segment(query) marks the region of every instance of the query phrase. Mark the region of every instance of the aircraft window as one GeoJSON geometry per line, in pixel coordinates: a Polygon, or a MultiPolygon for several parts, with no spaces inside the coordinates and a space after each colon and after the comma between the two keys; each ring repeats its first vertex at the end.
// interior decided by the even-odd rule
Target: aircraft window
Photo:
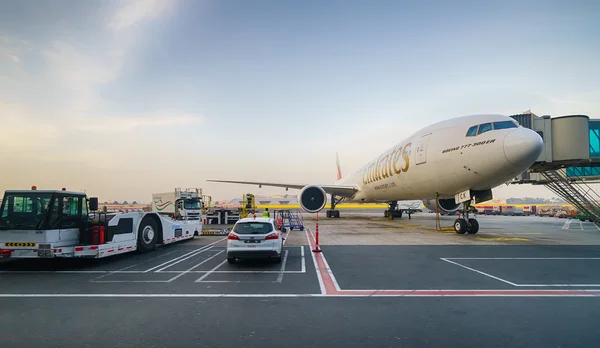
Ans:
{"type": "Polygon", "coordinates": [[[493,128],[496,130],[500,129],[517,128],[517,125],[510,121],[503,121],[501,122],[494,122],[493,124],[493,128]]]}
{"type": "Polygon", "coordinates": [[[466,136],[475,136],[477,134],[477,130],[478,126],[473,126],[469,128],[466,136]]]}
{"type": "Polygon", "coordinates": [[[482,134],[483,133],[492,130],[492,124],[490,123],[480,124],[478,134],[482,134]]]}

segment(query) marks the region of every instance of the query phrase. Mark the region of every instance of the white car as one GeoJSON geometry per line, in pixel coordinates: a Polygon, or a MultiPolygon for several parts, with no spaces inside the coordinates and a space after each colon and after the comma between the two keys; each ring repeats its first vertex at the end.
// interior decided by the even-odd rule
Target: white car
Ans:
{"type": "Polygon", "coordinates": [[[283,243],[283,233],[286,232],[285,228],[279,229],[276,222],[271,218],[245,218],[237,221],[232,230],[228,235],[227,248],[227,261],[230,263],[235,263],[237,259],[262,258],[269,258],[273,260],[277,263],[281,262],[282,249],[283,243]]]}

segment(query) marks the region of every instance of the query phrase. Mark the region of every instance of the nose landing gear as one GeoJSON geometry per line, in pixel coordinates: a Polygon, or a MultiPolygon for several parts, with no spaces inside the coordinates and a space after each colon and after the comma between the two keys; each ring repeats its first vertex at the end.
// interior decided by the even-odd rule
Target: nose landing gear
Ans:
{"type": "Polygon", "coordinates": [[[464,233],[472,234],[476,234],[479,229],[479,225],[477,220],[473,218],[469,218],[469,214],[471,210],[470,202],[463,202],[463,217],[455,220],[454,225],[454,229],[457,234],[466,234],[464,233]]]}

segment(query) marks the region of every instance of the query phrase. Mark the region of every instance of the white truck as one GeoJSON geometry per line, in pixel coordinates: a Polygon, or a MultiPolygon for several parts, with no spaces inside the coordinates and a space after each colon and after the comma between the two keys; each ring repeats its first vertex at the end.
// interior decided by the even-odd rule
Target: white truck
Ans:
{"type": "Polygon", "coordinates": [[[197,188],[193,189],[187,189],[183,191],[179,188],[175,188],[172,192],[152,194],[152,211],[161,214],[169,215],[173,216],[177,219],[188,220],[200,220],[202,211],[202,190],[197,188]]]}
{"type": "Polygon", "coordinates": [[[0,208],[0,257],[21,258],[52,258],[56,257],[71,258],[81,257],[90,258],[101,258],[134,251],[147,252],[154,250],[157,244],[168,244],[190,239],[202,232],[202,220],[178,220],[152,212],[108,213],[98,211],[98,199],[94,197],[88,198],[85,193],[63,190],[38,190],[34,185],[31,190],[6,190],[0,208]]]}

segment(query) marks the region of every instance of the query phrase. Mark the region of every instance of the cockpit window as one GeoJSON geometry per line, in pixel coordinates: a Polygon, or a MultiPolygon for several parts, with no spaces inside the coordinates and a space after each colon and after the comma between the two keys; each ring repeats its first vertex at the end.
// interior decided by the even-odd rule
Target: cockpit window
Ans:
{"type": "Polygon", "coordinates": [[[514,123],[510,121],[503,121],[501,122],[495,122],[493,123],[493,127],[495,130],[502,129],[514,128],[518,128],[518,126],[514,123]]]}
{"type": "Polygon", "coordinates": [[[475,136],[477,134],[477,130],[478,126],[473,126],[469,128],[466,136],[475,136]]]}
{"type": "Polygon", "coordinates": [[[478,134],[481,134],[486,132],[492,130],[492,124],[490,123],[480,124],[478,134]]]}

